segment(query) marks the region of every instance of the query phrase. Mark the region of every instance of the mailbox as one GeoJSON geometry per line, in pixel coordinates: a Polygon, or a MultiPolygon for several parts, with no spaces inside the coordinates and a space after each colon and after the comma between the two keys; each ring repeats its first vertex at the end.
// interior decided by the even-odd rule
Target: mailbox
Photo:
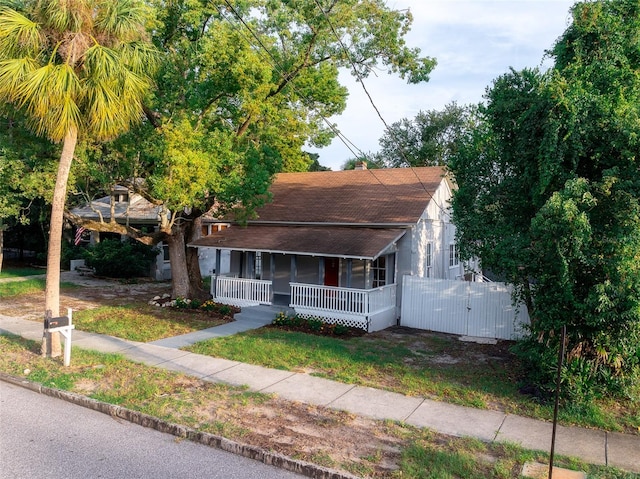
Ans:
{"type": "Polygon", "coordinates": [[[62,327],[69,326],[70,321],[68,316],[60,316],[62,317],[49,318],[45,318],[44,323],[44,329],[52,329],[62,327]]]}

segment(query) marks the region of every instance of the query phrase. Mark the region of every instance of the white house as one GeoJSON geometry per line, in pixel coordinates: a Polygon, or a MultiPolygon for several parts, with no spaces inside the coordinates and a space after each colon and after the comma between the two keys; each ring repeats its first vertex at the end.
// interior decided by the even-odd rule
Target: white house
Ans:
{"type": "Polygon", "coordinates": [[[294,308],[297,313],[374,331],[395,325],[400,311],[402,276],[409,275],[447,279],[464,279],[465,270],[458,257],[454,226],[451,222],[449,206],[453,186],[442,167],[371,169],[364,168],[355,170],[278,174],[271,188],[272,200],[257,211],[257,217],[245,226],[234,224],[189,244],[202,250],[215,250],[219,265],[222,253],[230,255],[229,268],[218,272],[212,279],[212,294],[217,301],[243,306],[254,304],[284,304],[294,308]]]}

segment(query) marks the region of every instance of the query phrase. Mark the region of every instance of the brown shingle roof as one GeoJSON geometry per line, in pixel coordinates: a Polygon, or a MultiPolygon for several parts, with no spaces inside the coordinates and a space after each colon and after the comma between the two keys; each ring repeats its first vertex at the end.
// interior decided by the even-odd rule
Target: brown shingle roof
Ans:
{"type": "Polygon", "coordinates": [[[194,241],[190,246],[200,246],[247,251],[265,251],[294,254],[345,257],[364,259],[375,259],[393,243],[405,234],[406,230],[402,229],[391,229],[355,227],[315,227],[293,226],[255,226],[243,227],[235,226],[194,241]]]}
{"type": "Polygon", "coordinates": [[[252,222],[356,224],[411,224],[417,222],[444,176],[444,167],[423,167],[417,168],[379,169],[296,173],[282,173],[277,176],[270,189],[274,200],[258,210],[258,218],[252,222]]]}

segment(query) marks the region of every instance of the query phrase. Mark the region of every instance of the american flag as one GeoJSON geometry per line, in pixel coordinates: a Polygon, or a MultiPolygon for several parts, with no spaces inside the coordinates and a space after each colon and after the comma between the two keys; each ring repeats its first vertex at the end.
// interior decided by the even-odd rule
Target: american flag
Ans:
{"type": "Polygon", "coordinates": [[[82,238],[82,233],[87,229],[83,227],[79,227],[76,232],[75,237],[75,241],[74,243],[76,246],[81,242],[82,238]]]}

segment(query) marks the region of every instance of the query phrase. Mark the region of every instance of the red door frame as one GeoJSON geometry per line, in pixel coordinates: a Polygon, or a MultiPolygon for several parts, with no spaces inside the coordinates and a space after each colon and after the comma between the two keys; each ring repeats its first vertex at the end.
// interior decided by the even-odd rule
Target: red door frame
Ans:
{"type": "Polygon", "coordinates": [[[339,264],[340,266],[339,258],[324,258],[324,286],[339,286],[339,264]]]}

